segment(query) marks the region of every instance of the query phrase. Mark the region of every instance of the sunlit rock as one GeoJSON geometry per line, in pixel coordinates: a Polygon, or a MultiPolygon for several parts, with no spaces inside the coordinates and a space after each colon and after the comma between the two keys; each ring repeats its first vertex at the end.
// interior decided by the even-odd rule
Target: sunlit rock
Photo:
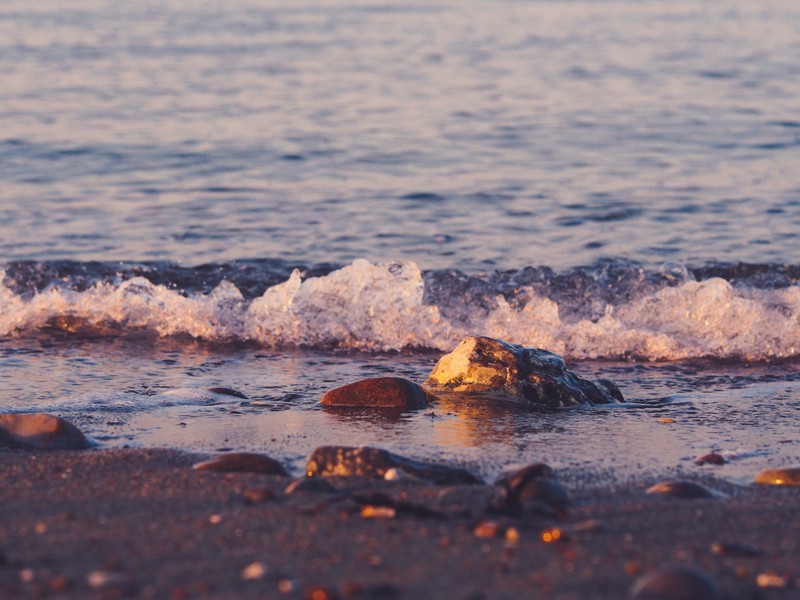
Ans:
{"type": "Polygon", "coordinates": [[[481,483],[480,479],[462,468],[419,462],[394,454],[380,448],[366,447],[324,446],[314,450],[307,460],[306,471],[309,476],[319,475],[324,476],[354,476],[384,478],[389,470],[393,469],[433,483],[448,484],[481,483]]]}
{"type": "Polygon", "coordinates": [[[565,362],[560,356],[541,349],[524,347],[485,336],[468,336],[450,353],[441,358],[423,385],[433,394],[448,394],[459,393],[476,394],[544,407],[557,407],[587,404],[604,404],[624,401],[622,394],[612,381],[601,379],[593,382],[582,378],[567,370],[565,362]]]}
{"type": "Polygon", "coordinates": [[[422,388],[422,387],[408,380],[397,377],[377,377],[358,381],[329,391],[322,397],[321,402],[322,406],[356,408],[361,407],[410,409],[425,408],[435,399],[422,388]]]}
{"type": "Polygon", "coordinates": [[[759,472],[754,479],[755,483],[769,485],[800,486],[800,468],[799,467],[788,468],[770,469],[759,472]]]}
{"type": "Polygon", "coordinates": [[[87,447],[89,443],[81,431],[73,425],[63,419],[44,413],[30,413],[26,414],[0,414],[0,446],[50,450],[79,449],[87,447]]]}

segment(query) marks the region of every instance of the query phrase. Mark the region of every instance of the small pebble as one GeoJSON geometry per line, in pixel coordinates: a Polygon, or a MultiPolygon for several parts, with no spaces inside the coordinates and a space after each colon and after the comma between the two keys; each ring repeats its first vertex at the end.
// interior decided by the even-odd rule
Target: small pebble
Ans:
{"type": "Polygon", "coordinates": [[[311,494],[339,494],[338,490],[322,477],[315,476],[303,477],[292,482],[284,490],[286,494],[306,493],[311,494]]]}
{"type": "Polygon", "coordinates": [[[786,577],[773,573],[761,573],[757,576],[756,581],[758,587],[763,588],[783,589],[789,586],[789,581],[786,577]]]}
{"type": "Polygon", "coordinates": [[[694,567],[686,566],[680,566],[660,569],[639,578],[630,589],[629,596],[632,600],[720,600],[722,597],[720,589],[711,577],[703,571],[694,567]]]}
{"type": "Polygon", "coordinates": [[[390,506],[379,506],[367,505],[362,507],[360,514],[362,518],[372,518],[383,519],[394,518],[397,512],[395,508],[390,506]]]}
{"type": "Polygon", "coordinates": [[[267,566],[263,563],[259,562],[253,562],[242,570],[241,574],[241,578],[246,581],[260,580],[265,576],[268,570],[267,566]]]}
{"type": "Polygon", "coordinates": [[[482,521],[474,528],[473,533],[475,537],[483,539],[493,538],[497,536],[501,528],[500,524],[496,521],[488,520],[490,521],[482,521]]]}
{"type": "Polygon", "coordinates": [[[87,577],[87,582],[90,587],[96,590],[101,590],[122,585],[127,581],[126,576],[121,572],[99,569],[91,572],[87,577]]]}
{"type": "Polygon", "coordinates": [[[715,496],[713,492],[704,486],[696,482],[681,480],[675,480],[671,481],[665,481],[657,483],[646,490],[646,494],[658,494],[669,495],[685,499],[715,498],[715,496]]]}
{"type": "Polygon", "coordinates": [[[208,521],[211,524],[217,524],[221,523],[223,519],[221,514],[213,514],[209,516],[208,521]]]}
{"type": "Polygon", "coordinates": [[[328,589],[323,587],[317,586],[313,586],[306,590],[304,597],[307,600],[335,600],[339,597],[335,593],[328,589]]]}
{"type": "Polygon", "coordinates": [[[697,457],[694,462],[697,465],[701,466],[706,464],[719,465],[723,465],[727,463],[727,462],[723,456],[717,453],[710,453],[697,457]]]}
{"type": "Polygon", "coordinates": [[[759,472],[755,477],[754,481],[758,484],[793,486],[800,486],[800,466],[793,468],[770,469],[759,472]]]}
{"type": "Polygon", "coordinates": [[[293,580],[288,578],[280,578],[277,584],[278,591],[285,594],[290,592],[294,590],[295,584],[293,580]]]}
{"type": "Polygon", "coordinates": [[[540,536],[541,540],[546,543],[561,542],[569,541],[569,535],[563,530],[559,528],[550,528],[542,532],[540,536]]]}
{"type": "Polygon", "coordinates": [[[36,574],[34,570],[30,568],[25,568],[27,569],[22,569],[19,573],[19,579],[21,583],[27,584],[31,583],[35,580],[36,574]]]}

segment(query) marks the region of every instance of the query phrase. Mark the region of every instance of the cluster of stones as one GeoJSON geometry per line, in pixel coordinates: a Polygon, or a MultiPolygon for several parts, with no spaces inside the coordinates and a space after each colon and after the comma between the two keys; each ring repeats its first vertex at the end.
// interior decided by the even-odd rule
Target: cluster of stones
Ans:
{"type": "MultiPolygon", "coordinates": [[[[327,409],[371,409],[414,410],[429,407],[445,396],[452,402],[505,401],[526,406],[547,408],[625,402],[616,384],[607,380],[588,381],[569,371],[561,357],[540,349],[523,347],[486,337],[469,336],[440,360],[422,386],[402,378],[384,377],[361,380],[327,392],[320,401],[327,409]]],[[[306,460],[305,473],[285,488],[285,494],[342,494],[327,480],[338,477],[404,479],[436,485],[482,485],[481,479],[463,468],[413,460],[376,447],[323,446],[314,450],[306,460]]],[[[524,518],[535,515],[561,519],[567,515],[571,502],[570,495],[547,464],[536,463],[502,475],[492,487],[492,495],[485,511],[489,517],[524,518]]],[[[51,450],[75,450],[92,446],[80,429],[58,417],[41,413],[0,414],[0,447],[51,450]]],[[[634,599],[661,598],[713,599],[723,597],[718,586],[706,573],[688,566],[658,570],[635,581],[629,596],[634,599]]],[[[264,454],[225,453],[193,465],[199,471],[244,472],[289,477],[289,471],[278,461],[264,454]]],[[[711,500],[723,496],[692,480],[659,481],[645,492],[685,499],[711,500]]],[[[373,495],[366,499],[350,496],[354,500],[365,504],[362,517],[388,517],[404,510],[423,515],[427,509],[373,495]]],[[[756,475],[755,484],[800,486],[800,467],[764,470],[756,475]]],[[[244,492],[248,503],[274,500],[273,491],[257,489],[244,492]]],[[[495,535],[495,521],[487,521],[475,529],[478,536],[495,535]]],[[[724,458],[714,453],[697,458],[697,464],[724,464],[724,458]]],[[[240,392],[226,388],[210,388],[210,392],[244,398],[240,392]]],[[[739,551],[721,548],[720,552],[739,551]]]]}

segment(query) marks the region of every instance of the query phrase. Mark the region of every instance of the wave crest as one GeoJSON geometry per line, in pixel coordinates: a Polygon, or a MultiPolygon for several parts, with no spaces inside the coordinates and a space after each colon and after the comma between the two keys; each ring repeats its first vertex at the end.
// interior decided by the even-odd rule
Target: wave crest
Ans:
{"type": "Polygon", "coordinates": [[[481,333],[521,344],[545,348],[571,359],[619,359],[676,360],[705,357],[738,360],[765,360],[797,357],[800,346],[800,288],[794,283],[780,287],[760,287],[734,282],[715,276],[697,282],[686,269],[670,266],[652,274],[639,267],[609,268],[558,275],[545,268],[471,276],[453,270],[422,273],[414,262],[371,263],[361,259],[317,277],[295,268],[286,279],[253,298],[245,297],[235,284],[223,279],[207,292],[174,289],[139,275],[117,281],[106,278],[76,288],[53,284],[32,293],[19,292],[7,283],[0,287],[0,335],[5,337],[55,329],[117,336],[144,330],[160,336],[186,335],[208,341],[254,343],[266,347],[338,348],[365,351],[394,351],[413,347],[449,351],[466,333],[481,333]]]}

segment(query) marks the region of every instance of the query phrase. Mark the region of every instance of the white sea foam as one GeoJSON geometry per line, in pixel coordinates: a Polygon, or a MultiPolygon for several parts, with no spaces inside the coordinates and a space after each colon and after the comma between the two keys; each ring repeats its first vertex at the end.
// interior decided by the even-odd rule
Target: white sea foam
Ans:
{"type": "MultiPolygon", "coordinates": [[[[523,288],[513,304],[499,294],[489,310],[463,302],[458,318],[447,318],[444,308],[424,302],[424,276],[413,262],[371,263],[360,259],[323,277],[302,278],[299,270],[252,301],[246,300],[234,285],[225,281],[208,294],[186,295],[139,277],[116,283],[99,282],[82,292],[53,286],[28,298],[0,285],[0,336],[12,336],[49,328],[80,329],[117,334],[142,330],[165,336],[182,334],[213,341],[254,341],[266,347],[294,346],[385,351],[413,347],[449,350],[467,333],[477,332],[525,345],[542,347],[574,359],[634,357],[649,360],[672,360],[703,357],[749,360],[795,357],[800,352],[800,289],[797,285],[774,290],[734,286],[719,277],[697,282],[692,280],[639,295],[630,300],[606,304],[599,318],[562,318],[558,298],[543,297],[530,288],[523,288]]],[[[598,297],[586,297],[586,303],[598,303],[598,297]]]]}

